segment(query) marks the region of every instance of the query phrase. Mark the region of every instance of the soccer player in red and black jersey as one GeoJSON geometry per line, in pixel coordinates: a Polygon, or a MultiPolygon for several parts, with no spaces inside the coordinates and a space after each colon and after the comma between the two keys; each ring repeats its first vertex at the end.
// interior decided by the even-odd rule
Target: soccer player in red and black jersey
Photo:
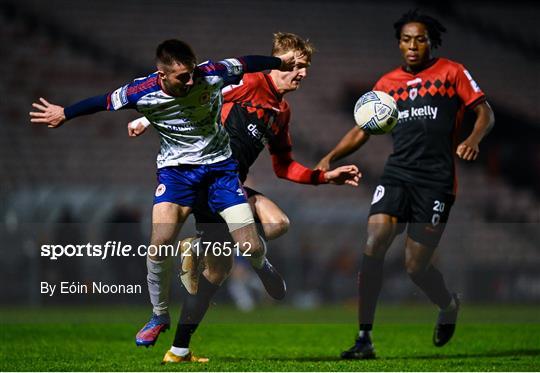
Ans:
{"type": "MultiPolygon", "coordinates": [[[[357,167],[353,165],[342,166],[330,171],[313,170],[295,161],[292,156],[292,145],[289,132],[291,112],[284,95],[297,90],[303,79],[307,76],[313,50],[312,44],[292,33],[275,33],[274,38],[272,56],[279,56],[291,51],[295,52],[295,67],[286,75],[275,69],[267,73],[245,74],[239,84],[226,87],[222,90],[224,100],[221,116],[222,122],[229,135],[233,158],[237,160],[240,179],[243,184],[251,167],[263,149],[267,146],[271,154],[274,172],[278,177],[299,183],[316,185],[321,184],[344,184],[357,186],[360,177],[357,167]]],[[[183,356],[188,356],[190,339],[205,313],[211,298],[228,276],[232,268],[233,256],[224,254],[225,249],[216,255],[210,249],[204,259],[204,270],[199,277],[196,253],[183,256],[181,279],[190,294],[185,299],[173,345],[164,358],[164,362],[181,362],[183,356]]],[[[260,232],[262,243],[277,238],[287,231],[289,224],[288,217],[275,203],[266,196],[248,187],[242,185],[261,228],[260,232]]],[[[205,244],[231,241],[228,227],[220,216],[210,210],[206,193],[200,193],[193,209],[200,241],[205,244]]],[[[285,283],[262,278],[276,272],[269,262],[265,260],[266,271],[253,267],[270,295],[276,299],[282,299],[286,292],[285,283]]],[[[129,136],[136,136],[144,132],[144,127],[135,121],[128,125],[129,136]]],[[[162,284],[162,296],[168,296],[168,284],[162,284]]],[[[193,248],[197,245],[193,240],[184,240],[193,248]]],[[[200,245],[202,252],[206,245],[200,245]]]]}
{"type": "MultiPolygon", "coordinates": [[[[494,116],[484,94],[463,65],[447,59],[432,57],[432,50],[441,44],[441,33],[447,30],[436,20],[415,10],[405,14],[393,25],[405,65],[386,74],[375,84],[374,89],[384,91],[396,99],[399,112],[399,121],[392,133],[394,150],[387,161],[382,178],[374,193],[367,228],[368,234],[359,275],[358,289],[359,295],[359,334],[355,345],[340,355],[346,359],[375,358],[371,334],[377,300],[382,286],[384,257],[394,238],[407,227],[405,266],[411,279],[440,310],[433,337],[435,346],[442,346],[448,342],[454,333],[459,305],[459,299],[448,291],[441,273],[430,262],[443,232],[455,197],[456,187],[454,152],[463,160],[470,161],[477,159],[480,142],[494,124],[494,116]],[[456,147],[455,136],[465,109],[473,110],[476,116],[473,130],[465,140],[456,147]]],[[[360,148],[370,138],[368,134],[356,126],[346,134],[334,149],[319,162],[319,169],[327,169],[330,163],[346,156],[360,148]]]]}

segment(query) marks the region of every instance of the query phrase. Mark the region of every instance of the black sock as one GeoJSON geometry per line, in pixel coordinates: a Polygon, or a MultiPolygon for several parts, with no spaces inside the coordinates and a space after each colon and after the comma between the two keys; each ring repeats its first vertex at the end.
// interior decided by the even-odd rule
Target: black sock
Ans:
{"type": "Polygon", "coordinates": [[[187,348],[189,347],[190,339],[209,308],[210,300],[219,288],[219,286],[211,283],[206,279],[204,275],[201,275],[199,281],[197,294],[195,295],[188,294],[184,301],[179,322],[177,328],[173,345],[174,347],[187,348]]]}
{"type": "Polygon", "coordinates": [[[384,259],[378,259],[364,254],[362,260],[361,269],[358,275],[358,306],[359,328],[363,331],[371,331],[374,319],[374,316],[378,298],[382,286],[383,274],[383,267],[384,259]]]}
{"type": "Polygon", "coordinates": [[[434,267],[431,264],[426,270],[419,273],[411,274],[410,277],[415,284],[424,292],[433,303],[439,306],[439,308],[444,309],[448,307],[452,300],[451,295],[446,287],[442,274],[434,267]]]}

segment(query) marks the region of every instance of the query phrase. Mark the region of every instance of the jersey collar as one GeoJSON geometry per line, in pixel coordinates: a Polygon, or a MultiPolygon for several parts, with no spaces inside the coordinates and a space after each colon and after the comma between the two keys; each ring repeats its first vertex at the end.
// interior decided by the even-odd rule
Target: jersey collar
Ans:
{"type": "Polygon", "coordinates": [[[438,62],[439,60],[439,58],[434,58],[430,61],[429,61],[423,69],[415,72],[412,72],[407,70],[407,66],[402,66],[401,68],[404,72],[412,75],[416,75],[428,69],[438,62]]]}

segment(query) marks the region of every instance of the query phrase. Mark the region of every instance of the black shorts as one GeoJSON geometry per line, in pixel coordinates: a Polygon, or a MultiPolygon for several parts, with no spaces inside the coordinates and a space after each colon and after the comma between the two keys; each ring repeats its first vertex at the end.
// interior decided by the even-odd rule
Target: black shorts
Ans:
{"type": "MultiPolygon", "coordinates": [[[[225,241],[230,240],[228,226],[221,216],[217,213],[213,213],[209,207],[207,197],[207,192],[204,191],[197,196],[195,204],[193,208],[193,214],[195,218],[196,228],[198,236],[203,236],[204,233],[205,240],[212,241],[225,241]]],[[[248,199],[255,195],[262,195],[262,193],[243,185],[243,187],[248,199]]]]}
{"type": "Polygon", "coordinates": [[[398,223],[402,223],[398,233],[402,233],[407,224],[407,234],[415,241],[433,248],[438,245],[444,231],[455,196],[451,194],[432,188],[421,187],[393,179],[386,179],[382,178],[381,184],[377,186],[374,192],[369,215],[380,214],[387,214],[398,218],[398,223]]]}

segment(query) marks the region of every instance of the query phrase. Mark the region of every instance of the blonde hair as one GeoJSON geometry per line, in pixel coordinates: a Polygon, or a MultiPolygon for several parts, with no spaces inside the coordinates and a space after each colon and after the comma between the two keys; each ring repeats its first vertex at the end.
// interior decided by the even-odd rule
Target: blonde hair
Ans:
{"type": "Polygon", "coordinates": [[[281,55],[289,51],[299,51],[302,55],[306,57],[308,61],[311,61],[311,57],[315,49],[312,43],[307,39],[303,39],[299,36],[295,34],[291,33],[278,32],[273,34],[273,40],[272,55],[274,56],[281,55]]]}

